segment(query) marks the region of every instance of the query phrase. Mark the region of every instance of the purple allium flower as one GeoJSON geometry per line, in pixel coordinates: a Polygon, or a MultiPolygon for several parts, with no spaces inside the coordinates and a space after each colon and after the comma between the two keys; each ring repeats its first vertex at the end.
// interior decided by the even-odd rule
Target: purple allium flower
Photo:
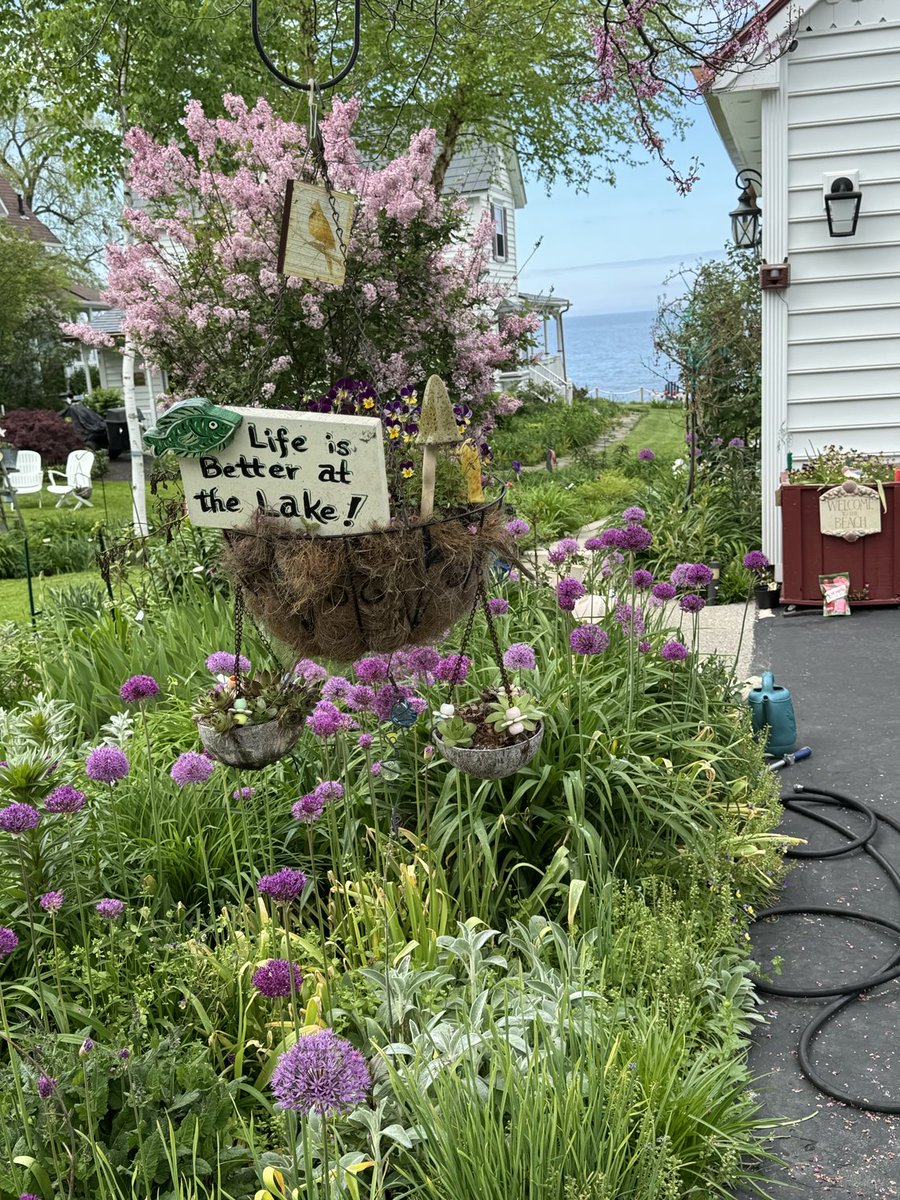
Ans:
{"type": "Polygon", "coordinates": [[[714,573],[711,568],[704,564],[700,563],[688,564],[688,568],[685,574],[685,581],[688,586],[694,588],[705,588],[714,580],[714,573]]]}
{"type": "Polygon", "coordinates": [[[365,712],[374,710],[375,696],[375,690],[368,685],[358,684],[350,687],[345,700],[348,709],[357,712],[365,712]]]}
{"type": "Polygon", "coordinates": [[[452,653],[441,659],[434,669],[434,675],[437,680],[449,683],[452,679],[457,683],[464,681],[469,673],[470,665],[469,656],[452,653]]]}
{"type": "Polygon", "coordinates": [[[509,602],[505,598],[499,597],[494,597],[488,600],[488,609],[492,616],[501,616],[507,614],[510,608],[509,602]]]}
{"type": "Polygon", "coordinates": [[[186,751],[181,754],[172,765],[170,769],[170,775],[177,785],[182,788],[190,784],[197,784],[206,782],[211,776],[215,768],[215,762],[204,755],[195,751],[186,751]]]}
{"type": "Polygon", "coordinates": [[[503,665],[509,670],[534,670],[536,665],[536,657],[534,649],[530,645],[523,643],[514,643],[509,646],[503,655],[503,665]]]}
{"type": "Polygon", "coordinates": [[[340,701],[346,697],[352,686],[349,680],[344,677],[338,676],[332,676],[327,679],[323,685],[321,693],[323,699],[331,701],[340,701]]]}
{"type": "Polygon", "coordinates": [[[64,893],[60,890],[50,891],[40,896],[39,901],[40,908],[44,911],[54,914],[60,910],[64,904],[65,898],[64,893]]]}
{"type": "Polygon", "coordinates": [[[19,1196],[19,1200],[39,1200],[41,1198],[32,1193],[21,1193],[19,1196]]]}
{"type": "Polygon", "coordinates": [[[208,655],[205,664],[208,670],[213,674],[230,676],[236,673],[236,665],[243,674],[251,671],[251,662],[243,655],[235,656],[234,652],[221,650],[208,655]]]}
{"type": "Polygon", "coordinates": [[[685,562],[677,564],[670,575],[670,582],[677,587],[688,586],[688,581],[687,574],[689,569],[693,564],[685,562]]]}
{"type": "Polygon", "coordinates": [[[653,574],[644,568],[639,568],[632,573],[632,582],[635,587],[639,589],[644,590],[652,586],[653,582],[653,574]]]}
{"type": "Polygon", "coordinates": [[[632,524],[620,532],[619,548],[633,552],[639,552],[647,549],[652,543],[653,538],[651,532],[641,525],[632,524]]]}
{"type": "Polygon", "coordinates": [[[270,959],[252,975],[252,985],[263,995],[270,999],[281,998],[290,998],[292,994],[291,978],[293,975],[293,994],[298,993],[302,985],[303,977],[298,966],[285,959],[270,959]]]}
{"type": "Polygon", "coordinates": [[[257,885],[257,890],[261,893],[280,903],[289,903],[297,899],[301,894],[307,883],[307,878],[303,871],[293,868],[283,868],[271,874],[260,876],[257,885]]]}
{"type": "Polygon", "coordinates": [[[331,781],[327,780],[321,782],[315,787],[314,792],[325,803],[342,799],[345,793],[344,785],[338,781],[331,781]]]}
{"type": "Polygon", "coordinates": [[[53,814],[62,814],[71,815],[76,813],[84,807],[86,797],[84,793],[69,785],[61,785],[49,793],[45,799],[44,804],[45,812],[53,814]]]}
{"type": "Polygon", "coordinates": [[[124,682],[120,688],[120,698],[126,703],[140,703],[148,700],[158,695],[160,691],[158,683],[151,675],[135,675],[124,682]]]}
{"type": "Polygon", "coordinates": [[[124,778],[129,773],[130,765],[127,757],[118,747],[106,745],[100,745],[88,754],[85,764],[85,772],[90,779],[96,782],[107,783],[111,784],[124,778]]]}
{"type": "Polygon", "coordinates": [[[232,793],[232,799],[238,801],[251,799],[255,793],[256,788],[248,786],[235,788],[232,793]]]}
{"type": "Polygon", "coordinates": [[[423,758],[427,763],[433,758],[434,754],[434,747],[428,743],[423,749],[423,758]]]}
{"type": "Polygon", "coordinates": [[[761,550],[753,550],[744,555],[743,561],[743,565],[748,569],[752,571],[759,571],[767,569],[771,565],[767,556],[761,550]]]}
{"type": "Polygon", "coordinates": [[[567,561],[568,555],[557,547],[553,547],[547,553],[547,561],[552,565],[559,565],[567,561]]]}
{"type": "Polygon", "coordinates": [[[306,658],[302,658],[294,665],[294,673],[308,683],[318,683],[327,678],[328,673],[325,668],[313,660],[306,658]]]}
{"type": "Polygon", "coordinates": [[[300,1037],[280,1058],[271,1078],[271,1088],[281,1108],[300,1112],[305,1115],[315,1112],[323,1116],[347,1112],[364,1101],[371,1087],[371,1078],[362,1054],[344,1039],[336,1037],[332,1029],[324,1029],[315,1033],[300,1037]]]}
{"type": "Polygon", "coordinates": [[[638,644],[638,649],[640,653],[648,653],[651,649],[651,642],[647,640],[641,640],[638,644]]]}
{"type": "Polygon", "coordinates": [[[37,1083],[37,1090],[40,1097],[45,1100],[50,1098],[58,1087],[58,1081],[54,1078],[42,1073],[38,1078],[37,1083]]]}
{"type": "Polygon", "coordinates": [[[688,656],[688,648],[682,643],[673,639],[665,643],[661,649],[660,655],[664,660],[671,661],[682,661],[688,656]]]}
{"type": "Polygon", "coordinates": [[[363,733],[359,735],[358,742],[359,747],[363,749],[367,749],[371,747],[373,743],[373,736],[368,733],[363,733]]]}
{"type": "Polygon", "coordinates": [[[640,506],[631,506],[622,511],[622,519],[630,523],[643,523],[646,519],[646,512],[640,506]]]}
{"type": "Polygon", "coordinates": [[[720,448],[723,444],[723,439],[717,436],[712,439],[710,445],[714,448],[720,448]]]}
{"type": "Polygon", "coordinates": [[[518,460],[513,460],[511,463],[511,468],[516,475],[518,475],[522,472],[523,464],[518,460]]]}
{"type": "Polygon", "coordinates": [[[305,824],[312,824],[320,818],[324,810],[325,802],[322,797],[313,792],[302,795],[292,806],[291,811],[293,818],[305,824]]]}
{"type": "Polygon", "coordinates": [[[372,762],[370,770],[371,775],[377,777],[381,775],[382,771],[382,762],[377,760],[372,762]]]}
{"type": "Polygon", "coordinates": [[[19,943],[18,937],[12,929],[0,926],[0,961],[13,952],[17,947],[19,943]]]}
{"type": "Polygon", "coordinates": [[[390,670],[389,662],[386,658],[378,656],[359,659],[355,664],[353,668],[357,678],[362,682],[370,684],[387,680],[390,670]]]}
{"type": "Polygon", "coordinates": [[[623,531],[615,527],[611,527],[601,531],[597,539],[599,543],[599,548],[608,549],[616,549],[620,547],[621,542],[621,538],[623,531]]]}
{"type": "Polygon", "coordinates": [[[609,642],[609,634],[597,625],[585,625],[572,630],[569,636],[569,646],[573,652],[584,655],[591,655],[600,653],[607,649],[609,642]]]}
{"type": "Polygon", "coordinates": [[[652,449],[648,448],[643,448],[638,452],[637,457],[639,461],[653,461],[656,456],[652,449]]]}
{"type": "Polygon", "coordinates": [[[508,533],[513,536],[519,538],[527,535],[530,531],[530,526],[526,521],[520,518],[514,518],[506,523],[505,528],[508,533]]]}
{"type": "Polygon", "coordinates": [[[378,689],[375,695],[374,710],[380,721],[386,722],[390,720],[395,705],[404,701],[408,701],[413,694],[410,688],[389,683],[378,689]]]}
{"type": "Polygon", "coordinates": [[[584,546],[586,550],[594,552],[605,548],[604,544],[598,536],[592,536],[585,541],[584,546]]]}
{"type": "Polygon", "coordinates": [[[32,830],[37,826],[40,820],[40,814],[37,809],[26,803],[14,802],[0,810],[0,830],[15,835],[19,835],[32,830]]]}
{"type": "Polygon", "coordinates": [[[694,614],[701,612],[706,605],[705,599],[694,593],[688,593],[681,597],[679,604],[680,609],[685,613],[694,614]]]}
{"type": "Polygon", "coordinates": [[[421,676],[430,676],[440,661],[441,655],[432,647],[426,646],[412,648],[408,651],[406,657],[407,661],[406,665],[410,673],[421,676]]]}
{"type": "Polygon", "coordinates": [[[735,437],[730,439],[728,443],[728,448],[745,448],[745,440],[739,437],[735,437]]]}
{"type": "Polygon", "coordinates": [[[567,556],[572,556],[578,554],[580,549],[577,539],[572,537],[564,537],[557,544],[556,549],[567,556]]]}
{"type": "Polygon", "coordinates": [[[343,728],[345,724],[343,715],[333,702],[321,699],[315,706],[311,715],[306,718],[306,724],[317,737],[325,738],[333,735],[343,728]]]}
{"type": "Polygon", "coordinates": [[[615,619],[625,634],[639,636],[644,633],[645,624],[641,607],[637,605],[633,606],[624,602],[617,602],[615,609],[615,619]]]}
{"type": "Polygon", "coordinates": [[[123,914],[125,910],[125,904],[121,900],[108,898],[104,898],[95,904],[95,910],[100,917],[106,920],[113,921],[118,920],[123,914]]]}
{"type": "Polygon", "coordinates": [[[653,586],[652,590],[652,594],[654,598],[662,602],[670,601],[677,595],[677,589],[672,583],[664,582],[660,582],[653,586]]]}
{"type": "Polygon", "coordinates": [[[83,1041],[79,1050],[79,1057],[86,1057],[94,1050],[95,1046],[94,1040],[87,1036],[83,1041]]]}
{"type": "Polygon", "coordinates": [[[586,589],[580,581],[570,575],[559,580],[555,588],[558,605],[564,611],[574,611],[576,602],[586,594],[586,589]]]}

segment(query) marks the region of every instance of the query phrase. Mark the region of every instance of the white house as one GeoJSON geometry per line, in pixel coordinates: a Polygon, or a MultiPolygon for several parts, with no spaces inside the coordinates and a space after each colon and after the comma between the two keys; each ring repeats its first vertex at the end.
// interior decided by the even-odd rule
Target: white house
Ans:
{"type": "Polygon", "coordinates": [[[473,228],[489,212],[493,229],[493,251],[488,276],[504,288],[505,296],[499,311],[531,311],[539,314],[543,323],[538,351],[512,371],[500,375],[499,382],[503,387],[512,387],[525,381],[545,384],[561,395],[571,399],[572,385],[567,375],[563,319],[572,302],[552,294],[540,295],[520,292],[519,287],[520,269],[516,231],[516,211],[524,208],[527,200],[519,158],[512,148],[476,141],[458,151],[451,160],[444,180],[444,192],[456,192],[468,201],[473,228]]]}
{"type": "Polygon", "coordinates": [[[775,495],[790,452],[795,462],[832,443],[870,452],[900,453],[900,0],[805,0],[801,11],[787,0],[773,0],[763,10],[772,39],[787,31],[790,49],[764,65],[720,73],[707,96],[707,105],[735,168],[759,171],[762,220],[761,260],[767,265],[784,264],[777,282],[788,284],[762,292],[762,455],[763,547],[781,575],[781,533],[775,495]],[[841,195],[846,212],[858,211],[858,223],[836,219],[841,195]]]}

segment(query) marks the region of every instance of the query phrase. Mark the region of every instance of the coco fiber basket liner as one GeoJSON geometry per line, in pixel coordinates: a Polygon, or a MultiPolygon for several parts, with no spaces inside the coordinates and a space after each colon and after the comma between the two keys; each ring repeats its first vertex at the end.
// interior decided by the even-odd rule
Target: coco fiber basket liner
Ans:
{"type": "Polygon", "coordinates": [[[481,575],[498,556],[515,562],[514,540],[505,528],[502,494],[488,503],[444,519],[337,537],[298,534],[284,519],[260,514],[249,529],[227,534],[223,565],[256,620],[299,654],[348,663],[368,653],[388,653],[409,645],[433,644],[472,607],[481,575]]]}

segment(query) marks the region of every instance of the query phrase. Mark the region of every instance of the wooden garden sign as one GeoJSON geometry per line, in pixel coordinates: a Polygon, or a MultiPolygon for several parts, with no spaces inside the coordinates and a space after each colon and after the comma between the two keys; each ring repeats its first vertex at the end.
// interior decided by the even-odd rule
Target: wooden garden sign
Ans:
{"type": "Polygon", "coordinates": [[[299,531],[335,537],[389,523],[390,515],[381,422],[377,418],[294,412],[259,408],[222,408],[203,398],[195,398],[175,404],[144,437],[157,454],[170,449],[178,455],[188,515],[195,526],[210,528],[242,528],[258,510],[289,520],[299,531]]]}
{"type": "Polygon", "coordinates": [[[882,512],[881,501],[877,490],[857,484],[850,480],[821,494],[819,498],[820,534],[840,537],[851,543],[868,534],[880,533],[882,512]]]}
{"type": "Polygon", "coordinates": [[[323,185],[288,181],[286,192],[277,270],[286,275],[322,281],[339,286],[343,285],[345,274],[345,248],[348,241],[356,200],[351,193],[327,190],[323,185]]]}

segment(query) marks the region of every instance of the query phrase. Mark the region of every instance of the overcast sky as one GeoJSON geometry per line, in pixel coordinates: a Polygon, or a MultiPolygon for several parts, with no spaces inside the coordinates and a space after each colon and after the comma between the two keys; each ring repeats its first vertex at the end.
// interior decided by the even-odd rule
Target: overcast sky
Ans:
{"type": "Polygon", "coordinates": [[[526,181],[528,204],[516,214],[520,289],[527,292],[547,292],[553,285],[555,294],[573,300],[573,315],[654,309],[665,277],[682,263],[691,263],[698,257],[720,257],[730,234],[729,212],[738,201],[733,169],[704,106],[694,107],[695,120],[685,143],[673,146],[678,164],[686,166],[693,152],[701,158],[701,178],[687,197],[680,197],[657,162],[618,170],[615,189],[594,182],[588,195],[557,185],[549,197],[538,183],[526,181]],[[541,246],[523,269],[541,235],[541,246]]]}

